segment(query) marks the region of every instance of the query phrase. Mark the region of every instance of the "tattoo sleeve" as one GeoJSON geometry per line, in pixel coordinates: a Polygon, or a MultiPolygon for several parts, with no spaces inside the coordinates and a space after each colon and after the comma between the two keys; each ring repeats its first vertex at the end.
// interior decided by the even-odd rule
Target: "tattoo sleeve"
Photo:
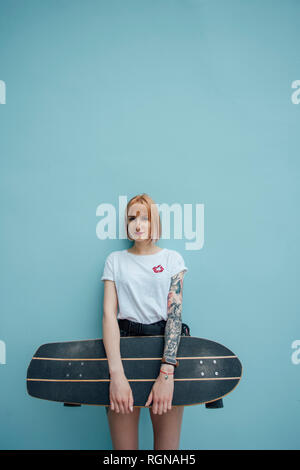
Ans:
{"type": "Polygon", "coordinates": [[[164,332],[165,342],[163,357],[167,359],[170,358],[176,360],[176,356],[181,337],[182,323],[181,315],[182,311],[182,298],[183,282],[184,270],[171,278],[171,283],[168,296],[168,316],[164,332]]]}

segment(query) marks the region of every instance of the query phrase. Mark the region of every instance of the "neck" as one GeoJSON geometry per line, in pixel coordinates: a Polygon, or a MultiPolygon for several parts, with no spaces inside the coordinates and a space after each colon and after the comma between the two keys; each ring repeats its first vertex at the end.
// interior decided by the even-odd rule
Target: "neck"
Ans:
{"type": "Polygon", "coordinates": [[[130,250],[131,252],[136,254],[141,255],[153,254],[161,250],[160,249],[160,248],[155,246],[151,241],[151,243],[139,242],[135,242],[133,246],[132,246],[130,250]]]}

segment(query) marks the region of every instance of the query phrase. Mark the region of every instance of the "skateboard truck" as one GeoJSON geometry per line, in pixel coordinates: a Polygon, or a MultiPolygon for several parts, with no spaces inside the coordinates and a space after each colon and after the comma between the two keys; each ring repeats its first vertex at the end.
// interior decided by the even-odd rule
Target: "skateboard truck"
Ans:
{"type": "Polygon", "coordinates": [[[224,407],[222,398],[218,399],[214,401],[205,403],[205,407],[211,409],[219,408],[223,408],[224,407]]]}
{"type": "Polygon", "coordinates": [[[81,404],[76,404],[68,403],[64,403],[64,406],[74,407],[81,406],[81,404]]]}

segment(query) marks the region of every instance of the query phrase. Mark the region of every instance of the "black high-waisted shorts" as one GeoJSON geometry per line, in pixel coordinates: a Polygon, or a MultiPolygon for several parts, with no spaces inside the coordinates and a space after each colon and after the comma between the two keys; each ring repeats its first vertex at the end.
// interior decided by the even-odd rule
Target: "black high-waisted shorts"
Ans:
{"type": "MultiPolygon", "coordinates": [[[[164,335],[166,321],[164,320],[150,324],[146,324],[138,323],[128,320],[124,319],[120,320],[119,318],[118,322],[120,330],[120,337],[129,336],[147,336],[164,335]]],[[[190,336],[190,330],[188,325],[182,322],[182,327],[181,336],[190,336]]],[[[108,412],[109,406],[106,406],[106,412],[108,412]]]]}

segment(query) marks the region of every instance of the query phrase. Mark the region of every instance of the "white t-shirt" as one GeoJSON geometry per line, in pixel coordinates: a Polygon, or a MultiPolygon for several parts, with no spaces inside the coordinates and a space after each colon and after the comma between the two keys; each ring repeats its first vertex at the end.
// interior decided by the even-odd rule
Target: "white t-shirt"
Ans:
{"type": "Polygon", "coordinates": [[[188,270],[180,253],[174,250],[164,248],[157,253],[150,255],[136,255],[128,252],[127,249],[111,252],[106,259],[103,273],[101,280],[111,280],[115,282],[117,293],[119,310],[117,316],[118,319],[126,319],[145,324],[155,323],[161,320],[167,320],[167,303],[169,290],[171,282],[171,277],[180,272],[188,270]]]}

